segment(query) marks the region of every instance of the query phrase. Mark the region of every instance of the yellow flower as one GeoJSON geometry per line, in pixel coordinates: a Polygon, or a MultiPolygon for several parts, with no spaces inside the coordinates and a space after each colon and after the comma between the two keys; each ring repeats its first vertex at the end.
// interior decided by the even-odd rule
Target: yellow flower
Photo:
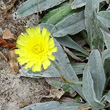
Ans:
{"type": "Polygon", "coordinates": [[[17,42],[17,48],[19,49],[15,49],[15,53],[19,55],[19,57],[17,59],[20,64],[21,65],[26,64],[25,69],[31,68],[32,66],[32,70],[33,72],[37,71],[41,71],[41,67],[42,65],[44,69],[47,69],[51,64],[50,60],[54,61],[55,59],[55,58],[52,54],[52,53],[57,51],[57,47],[55,47],[55,45],[53,37],[49,39],[50,33],[46,30],[48,29],[44,28],[43,29],[41,34],[40,27],[34,27],[32,28],[28,28],[26,29],[27,33],[21,33],[21,35],[19,35],[17,42]]]}

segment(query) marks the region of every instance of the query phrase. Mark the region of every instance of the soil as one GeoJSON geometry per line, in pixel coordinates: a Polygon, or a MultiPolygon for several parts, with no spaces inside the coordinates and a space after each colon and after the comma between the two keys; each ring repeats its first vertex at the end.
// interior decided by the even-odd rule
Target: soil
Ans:
{"type": "Polygon", "coordinates": [[[20,74],[14,75],[11,70],[10,67],[9,63],[7,63],[4,59],[0,57],[0,110],[20,110],[20,108],[24,108],[23,107],[33,103],[41,102],[42,98],[50,94],[48,94],[49,92],[50,86],[46,83],[44,79],[35,79],[20,77],[20,74]]]}
{"type": "MultiPolygon", "coordinates": [[[[48,84],[47,86],[46,83],[44,79],[35,79],[20,77],[20,74],[14,75],[16,74],[13,74],[8,61],[7,63],[0,55],[0,110],[20,110],[20,108],[24,108],[23,107],[33,103],[41,102],[42,98],[48,94],[48,91],[44,88],[48,88],[48,84]]],[[[18,7],[21,3],[25,1],[26,0],[0,0],[0,39],[3,35],[3,32],[7,29],[9,29],[16,38],[20,33],[25,31],[25,28],[30,27],[36,26],[38,24],[37,15],[38,14],[34,14],[28,17],[24,18],[19,18],[16,13],[18,7]],[[8,10],[9,4],[10,3],[14,5],[13,6],[13,7],[8,10]],[[13,1],[17,1],[14,4],[13,3],[13,1]]],[[[8,50],[5,48],[0,48],[0,50],[3,54],[8,56],[8,50]]]]}

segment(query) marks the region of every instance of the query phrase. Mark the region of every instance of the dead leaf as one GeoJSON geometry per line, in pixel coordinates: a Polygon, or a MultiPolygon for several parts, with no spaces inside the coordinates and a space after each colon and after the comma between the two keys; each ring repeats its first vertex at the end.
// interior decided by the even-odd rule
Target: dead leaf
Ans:
{"type": "Polygon", "coordinates": [[[6,60],[4,61],[8,61],[8,60],[4,54],[0,51],[0,55],[6,60]]]}
{"type": "Polygon", "coordinates": [[[85,107],[84,107],[76,109],[74,110],[88,110],[94,107],[90,106],[87,106],[85,107]]]}
{"type": "Polygon", "coordinates": [[[19,72],[19,66],[17,60],[16,61],[17,56],[14,52],[14,50],[9,50],[9,58],[10,66],[11,68],[13,73],[16,74],[19,72]]]}
{"type": "Polygon", "coordinates": [[[10,49],[11,49],[11,50],[16,48],[16,44],[12,43],[8,41],[3,40],[5,39],[0,38],[0,47],[6,47],[10,49]]]}
{"type": "Polygon", "coordinates": [[[52,95],[56,98],[55,99],[59,100],[61,97],[65,92],[61,89],[52,89],[50,93],[52,95]]]}
{"type": "Polygon", "coordinates": [[[7,4],[5,11],[4,9],[5,14],[12,8],[17,0],[10,0],[7,4]]]}
{"type": "Polygon", "coordinates": [[[7,29],[3,34],[2,38],[5,39],[12,39],[16,40],[15,36],[14,38],[14,33],[13,35],[9,29],[7,29]]]}
{"type": "Polygon", "coordinates": [[[14,5],[17,0],[10,0],[7,4],[7,11],[11,9],[14,5]]]}
{"type": "Polygon", "coordinates": [[[68,102],[74,102],[76,101],[72,98],[68,97],[61,97],[61,99],[59,101],[67,103],[68,102]]]}
{"type": "Polygon", "coordinates": [[[9,2],[4,4],[6,5],[5,9],[3,9],[2,14],[1,12],[3,19],[4,17],[4,21],[7,17],[8,19],[8,16],[11,14],[7,12],[14,6],[14,5],[17,0],[9,0],[9,2]]]}
{"type": "Polygon", "coordinates": [[[25,108],[23,107],[27,106],[31,104],[31,102],[26,101],[28,102],[19,102],[18,104],[20,108],[25,108]]]}
{"type": "Polygon", "coordinates": [[[69,55],[74,59],[78,61],[82,61],[80,62],[84,61],[72,53],[69,49],[64,46],[63,47],[65,52],[69,55]]]}
{"type": "Polygon", "coordinates": [[[50,91],[49,95],[41,97],[44,98],[52,98],[58,100],[59,100],[64,93],[65,93],[62,89],[60,90],[61,89],[52,88],[50,91]]]}

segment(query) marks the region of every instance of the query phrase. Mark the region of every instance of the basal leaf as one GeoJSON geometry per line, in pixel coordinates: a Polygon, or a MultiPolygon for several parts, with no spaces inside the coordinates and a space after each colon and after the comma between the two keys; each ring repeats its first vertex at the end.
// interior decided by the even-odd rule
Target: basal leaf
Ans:
{"type": "Polygon", "coordinates": [[[110,10],[105,10],[107,11],[101,11],[97,13],[97,17],[105,26],[110,27],[110,10]]]}
{"type": "Polygon", "coordinates": [[[103,51],[102,54],[102,59],[105,71],[105,73],[108,77],[107,76],[106,82],[109,81],[110,68],[109,63],[110,65],[110,49],[107,49],[103,51]]]}
{"type": "Polygon", "coordinates": [[[58,11],[49,18],[48,19],[46,22],[46,23],[51,24],[55,24],[62,20],[63,19],[67,16],[72,13],[71,4],[67,3],[65,3],[67,4],[63,6],[59,9],[58,10],[58,11]]]}
{"type": "Polygon", "coordinates": [[[108,58],[110,58],[110,49],[107,49],[103,51],[102,54],[102,60],[104,64],[104,61],[108,58]]]}
{"type": "Polygon", "coordinates": [[[54,29],[53,30],[53,36],[56,37],[63,37],[69,34],[72,35],[76,34],[81,31],[85,29],[85,26],[84,19],[85,21],[84,16],[84,12],[82,11],[83,12],[75,13],[67,17],[55,25],[54,29]]]}
{"type": "Polygon", "coordinates": [[[86,19],[85,20],[86,30],[88,34],[88,38],[91,49],[96,49],[100,47],[101,48],[103,48],[103,37],[102,33],[100,29],[100,23],[97,19],[96,14],[98,10],[99,12],[99,5],[101,1],[102,0],[86,0],[85,15],[86,19]]]}
{"type": "Polygon", "coordinates": [[[90,54],[85,50],[73,40],[68,36],[64,36],[66,37],[61,38],[63,37],[57,38],[56,37],[57,40],[60,44],[68,47],[76,50],[88,56],[90,54]]]}
{"type": "Polygon", "coordinates": [[[107,95],[106,93],[107,99],[107,100],[110,104],[110,91],[108,91],[107,95]]]}
{"type": "MultiPolygon", "coordinates": [[[[57,8],[50,11],[41,19],[41,22],[46,23],[49,19],[50,18],[55,15],[58,11],[64,9],[64,7],[69,3],[65,2],[63,3],[57,7],[57,8]]],[[[52,24],[53,24],[53,23],[52,22],[52,24]]]]}
{"type": "Polygon", "coordinates": [[[40,12],[48,9],[60,4],[65,1],[67,0],[27,0],[27,1],[21,4],[17,11],[18,15],[22,17],[28,16],[34,13],[40,12]]]}
{"type": "Polygon", "coordinates": [[[104,108],[104,104],[99,101],[96,97],[95,91],[94,88],[94,84],[95,86],[94,81],[91,74],[90,69],[91,68],[90,65],[87,64],[84,70],[83,75],[83,88],[82,88],[84,96],[88,103],[94,107],[98,110],[104,108]]]}
{"type": "Polygon", "coordinates": [[[86,0],[74,0],[72,3],[71,7],[72,9],[76,9],[86,5],[86,0]]]}
{"type": "Polygon", "coordinates": [[[107,48],[108,49],[110,49],[110,32],[109,31],[105,31],[101,29],[101,30],[103,34],[104,41],[107,48]]]}
{"type": "Polygon", "coordinates": [[[94,89],[96,96],[97,99],[100,100],[102,96],[105,84],[106,81],[105,74],[103,66],[102,61],[100,54],[98,50],[93,50],[90,55],[89,59],[88,64],[90,68],[90,72],[94,83],[94,89]]]}
{"type": "Polygon", "coordinates": [[[77,75],[82,74],[83,74],[84,69],[86,65],[86,63],[71,63],[72,66],[74,70],[77,75]]]}
{"type": "Polygon", "coordinates": [[[67,103],[63,103],[55,101],[52,101],[50,102],[38,103],[30,105],[21,109],[22,110],[32,110],[30,109],[35,110],[73,110],[83,107],[88,106],[87,102],[86,104],[74,103],[76,102],[72,103],[74,102],[67,103]]]}
{"type": "Polygon", "coordinates": [[[53,86],[58,89],[63,89],[63,91],[68,92],[69,92],[73,93],[74,91],[69,84],[65,83],[64,81],[60,81],[55,79],[46,79],[46,80],[48,83],[49,84],[53,86]]]}
{"type": "MultiPolygon", "coordinates": [[[[86,5],[86,0],[74,0],[72,3],[71,7],[73,8],[71,9],[75,9],[86,5]]],[[[109,0],[97,0],[96,2],[100,2],[107,1],[109,0]]],[[[95,3],[95,1],[93,2],[95,3]]]]}

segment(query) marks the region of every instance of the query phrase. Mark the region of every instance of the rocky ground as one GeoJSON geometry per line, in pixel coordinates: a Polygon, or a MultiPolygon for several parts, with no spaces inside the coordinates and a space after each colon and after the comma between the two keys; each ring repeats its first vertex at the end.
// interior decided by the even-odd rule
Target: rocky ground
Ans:
{"type": "Polygon", "coordinates": [[[0,110],[21,110],[19,109],[25,106],[33,103],[40,102],[42,98],[42,96],[46,94],[46,91],[44,90],[45,84],[42,83],[45,83],[45,81],[40,79],[40,80],[28,78],[20,78],[20,77],[19,73],[18,75],[14,75],[11,71],[9,64],[1,58],[0,59],[0,110]]]}

